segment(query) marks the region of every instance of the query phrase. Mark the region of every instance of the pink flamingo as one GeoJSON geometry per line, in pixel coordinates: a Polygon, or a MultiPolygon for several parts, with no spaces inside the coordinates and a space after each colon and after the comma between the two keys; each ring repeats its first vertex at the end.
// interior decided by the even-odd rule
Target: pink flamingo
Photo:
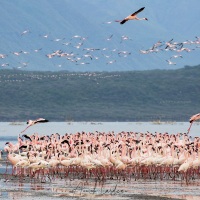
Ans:
{"type": "Polygon", "coordinates": [[[190,122],[190,126],[188,130],[187,134],[189,134],[189,132],[194,121],[196,121],[200,119],[200,113],[199,113],[197,114],[196,114],[192,116],[191,117],[189,121],[190,122]]]}
{"type": "Polygon", "coordinates": [[[49,121],[43,118],[39,118],[35,120],[28,120],[27,122],[28,126],[20,133],[22,133],[28,128],[31,126],[35,125],[37,123],[44,123],[49,121]]]}
{"type": "Polygon", "coordinates": [[[120,24],[124,24],[126,21],[131,20],[149,20],[146,18],[139,18],[138,19],[137,14],[144,10],[145,7],[143,7],[141,8],[132,14],[128,16],[122,20],[116,20],[116,22],[120,22],[120,24]]]}

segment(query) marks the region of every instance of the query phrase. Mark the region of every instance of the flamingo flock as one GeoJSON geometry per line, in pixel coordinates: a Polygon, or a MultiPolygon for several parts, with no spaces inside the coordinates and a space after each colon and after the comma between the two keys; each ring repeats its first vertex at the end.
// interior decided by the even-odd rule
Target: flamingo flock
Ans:
{"type": "Polygon", "coordinates": [[[193,178],[200,178],[200,137],[191,138],[187,133],[179,133],[175,134],[161,133],[156,132],[154,133],[147,132],[143,133],[139,132],[121,132],[117,133],[111,132],[97,132],[80,132],[61,135],[58,133],[41,136],[36,133],[31,135],[22,135],[18,137],[18,142],[14,144],[7,142],[4,150],[8,153],[7,157],[8,161],[12,166],[12,174],[21,177],[26,176],[43,180],[47,178],[51,180],[56,177],[73,179],[76,178],[84,179],[95,178],[102,180],[111,179],[129,180],[132,178],[136,180],[141,178],[146,179],[159,179],[186,180],[187,182],[193,178]]]}
{"type": "MultiPolygon", "coordinates": [[[[86,36],[77,35],[77,34],[71,36],[63,35],[59,37],[50,33],[38,33],[30,28],[22,31],[18,34],[17,38],[22,44],[28,40],[32,40],[32,44],[38,40],[41,45],[33,49],[29,48],[26,44],[19,49],[14,49],[8,52],[0,52],[0,67],[4,69],[6,68],[21,69],[25,69],[35,64],[29,60],[36,56],[40,59],[45,60],[44,62],[51,66],[52,65],[57,68],[61,69],[59,68],[70,66],[91,66],[92,63],[94,66],[100,62],[104,64],[114,65],[119,62],[124,62],[124,59],[132,59],[135,51],[131,49],[127,50],[127,42],[131,42],[130,36],[125,35],[119,36],[118,34],[113,32],[108,35],[105,35],[105,39],[101,41],[101,45],[91,47],[90,37],[86,36]],[[130,51],[126,54],[120,54],[121,51],[130,51]],[[17,63],[12,63],[17,60],[17,63]]],[[[157,53],[161,51],[175,52],[175,55],[171,55],[169,59],[165,59],[169,65],[176,65],[176,62],[173,62],[174,59],[179,60],[176,58],[184,58],[185,54],[195,50],[199,49],[199,45],[200,41],[198,36],[196,36],[196,40],[188,40],[181,42],[174,42],[173,39],[169,41],[165,42],[159,41],[148,49],[144,50],[137,49],[142,54],[157,53]],[[180,55],[185,52],[184,56],[180,55]]],[[[113,22],[118,22],[122,25],[128,21],[139,21],[141,20],[148,21],[147,17],[143,18],[139,18],[136,16],[146,8],[144,6],[133,13],[121,20],[118,20],[105,22],[102,24],[110,24],[113,22]]]]}
{"type": "Polygon", "coordinates": [[[159,41],[154,44],[149,48],[145,50],[140,50],[140,53],[143,54],[157,53],[164,52],[172,52],[174,53],[170,58],[166,60],[169,65],[176,65],[176,62],[175,64],[174,59],[179,59],[185,57],[180,54],[185,54],[185,55],[192,52],[192,51],[197,50],[199,49],[200,39],[197,35],[195,38],[196,39],[190,40],[182,41],[178,42],[173,40],[175,39],[172,39],[168,41],[159,41]]]}

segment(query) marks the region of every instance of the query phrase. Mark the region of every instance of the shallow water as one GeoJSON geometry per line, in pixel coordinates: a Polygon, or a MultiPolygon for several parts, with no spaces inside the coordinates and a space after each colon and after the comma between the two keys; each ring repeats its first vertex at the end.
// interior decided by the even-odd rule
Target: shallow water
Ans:
{"type": "Polygon", "coordinates": [[[34,183],[34,181],[28,182],[20,182],[16,180],[12,180],[5,182],[2,178],[0,182],[1,190],[0,197],[7,199],[17,199],[15,200],[24,199],[54,199],[52,198],[61,199],[65,198],[70,199],[138,199],[142,200],[147,199],[163,199],[163,200],[168,198],[173,199],[180,199],[195,200],[200,199],[199,182],[192,182],[187,185],[183,182],[170,181],[140,180],[135,181],[135,180],[128,181],[106,180],[106,183],[98,182],[95,184],[94,180],[71,180],[67,179],[67,180],[56,179],[55,181],[43,183],[34,183]]]}
{"type": "MultiPolygon", "coordinates": [[[[188,185],[183,181],[179,180],[175,181],[167,180],[133,180],[127,181],[119,180],[107,180],[103,183],[99,182],[95,185],[95,180],[80,180],[76,179],[74,180],[57,178],[56,180],[52,181],[47,180],[45,183],[23,180],[16,178],[11,179],[2,175],[6,169],[5,157],[3,157],[3,161],[1,161],[2,166],[0,168],[1,179],[0,180],[0,199],[14,199],[18,200],[35,199],[94,199],[134,199],[139,200],[152,199],[165,199],[168,197],[171,199],[175,199],[200,200],[200,189],[199,191],[200,181],[195,180],[191,180],[188,185]]],[[[189,126],[189,122],[147,122],[78,122],[52,122],[44,124],[38,124],[26,130],[26,134],[30,134],[37,133],[41,135],[47,134],[49,135],[57,132],[62,135],[66,133],[74,133],[79,131],[92,132],[96,131],[105,132],[112,131],[116,132],[127,131],[144,132],[148,131],[153,133],[156,132],[162,132],[160,133],[168,132],[169,134],[181,132],[186,132],[189,126]]],[[[0,123],[0,149],[3,149],[5,142],[10,141],[15,143],[18,135],[26,127],[25,123],[8,123],[0,123]]],[[[190,136],[199,136],[200,128],[199,123],[194,123],[191,129],[190,136]]]]}

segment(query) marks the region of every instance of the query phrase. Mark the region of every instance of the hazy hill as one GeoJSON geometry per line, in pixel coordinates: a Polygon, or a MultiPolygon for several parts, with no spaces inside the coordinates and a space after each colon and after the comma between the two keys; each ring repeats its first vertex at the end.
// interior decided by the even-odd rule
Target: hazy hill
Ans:
{"type": "Polygon", "coordinates": [[[0,59],[1,68],[14,68],[32,70],[48,70],[52,71],[57,70],[84,71],[112,71],[158,69],[174,69],[182,67],[186,65],[199,65],[199,44],[193,43],[199,35],[200,17],[199,11],[200,1],[196,0],[172,0],[164,1],[156,0],[152,1],[142,0],[138,1],[126,0],[122,1],[110,0],[97,0],[93,1],[85,0],[78,0],[74,1],[66,0],[43,0],[39,1],[29,0],[8,0],[1,1],[0,14],[0,23],[1,27],[0,36],[0,54],[8,55],[4,59],[0,59]],[[173,38],[173,42],[179,43],[190,39],[190,44],[184,44],[184,48],[195,49],[190,52],[184,51],[179,53],[184,57],[172,60],[178,64],[171,66],[165,61],[178,52],[165,50],[166,42],[173,38]],[[147,17],[150,21],[141,21],[127,22],[123,26],[113,21],[122,19],[144,5],[146,9],[137,16],[140,17],[147,17]],[[157,41],[161,41],[163,45],[157,53],[141,54],[139,50],[145,50],[151,48],[157,41]],[[56,51],[72,54],[67,57],[61,57],[57,55],[50,59],[46,55],[54,53],[56,51]],[[85,40],[79,40],[81,39],[72,37],[78,35],[85,38],[85,40]],[[94,51],[83,50],[87,48],[99,49],[94,51]],[[129,37],[129,40],[122,40],[123,36],[129,37]],[[31,31],[23,35],[20,35],[26,30],[31,31]],[[14,55],[14,52],[20,52],[19,56],[14,55]],[[83,57],[87,54],[93,57],[83,57]],[[111,21],[114,23],[106,23],[111,21]],[[70,45],[66,45],[69,41],[70,45]],[[77,46],[82,43],[80,47],[77,46]],[[113,64],[106,64],[111,62],[113,64]]]}
{"type": "Polygon", "coordinates": [[[0,121],[24,121],[31,118],[43,117],[53,121],[63,121],[67,120],[82,121],[153,121],[155,120],[170,121],[174,120],[179,121],[187,121],[191,115],[197,113],[200,106],[200,66],[194,67],[186,67],[182,69],[174,70],[160,70],[142,71],[120,72],[87,72],[79,73],[62,71],[60,72],[39,72],[12,70],[1,70],[0,73],[0,121]]]}

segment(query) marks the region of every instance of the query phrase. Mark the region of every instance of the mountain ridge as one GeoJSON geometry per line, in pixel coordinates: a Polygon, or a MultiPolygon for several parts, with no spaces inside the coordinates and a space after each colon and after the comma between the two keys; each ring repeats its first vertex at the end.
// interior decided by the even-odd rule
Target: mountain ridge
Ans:
{"type": "Polygon", "coordinates": [[[188,67],[175,70],[163,70],[159,69],[143,71],[115,72],[75,72],[59,71],[55,72],[51,71],[33,71],[11,70],[0,70],[0,97],[0,121],[25,121],[31,118],[36,118],[43,117],[52,121],[145,121],[153,121],[157,120],[166,121],[187,121],[191,115],[196,113],[200,104],[199,100],[200,96],[200,66],[188,67]]]}

